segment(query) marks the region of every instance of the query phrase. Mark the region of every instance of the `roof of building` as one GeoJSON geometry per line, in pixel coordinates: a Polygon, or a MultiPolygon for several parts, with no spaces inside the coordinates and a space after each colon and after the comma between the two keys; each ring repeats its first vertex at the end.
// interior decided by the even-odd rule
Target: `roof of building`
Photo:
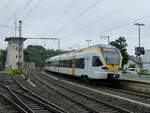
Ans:
{"type": "Polygon", "coordinates": [[[25,41],[27,39],[25,38],[21,38],[23,37],[18,38],[20,37],[7,37],[6,36],[5,41],[19,41],[17,40],[21,41],[25,41]]]}

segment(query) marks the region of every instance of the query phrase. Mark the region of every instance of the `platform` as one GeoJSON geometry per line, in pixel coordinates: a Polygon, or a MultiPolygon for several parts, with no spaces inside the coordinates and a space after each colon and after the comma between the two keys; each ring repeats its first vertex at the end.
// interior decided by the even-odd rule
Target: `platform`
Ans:
{"type": "Polygon", "coordinates": [[[150,75],[143,75],[139,76],[138,74],[122,74],[120,78],[121,79],[130,80],[142,82],[150,83],[150,75]]]}

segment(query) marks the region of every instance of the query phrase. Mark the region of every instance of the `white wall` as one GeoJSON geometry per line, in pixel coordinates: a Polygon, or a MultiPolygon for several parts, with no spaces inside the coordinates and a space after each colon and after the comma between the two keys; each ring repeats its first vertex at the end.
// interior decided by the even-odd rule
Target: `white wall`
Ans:
{"type": "MultiPolygon", "coordinates": [[[[19,60],[19,51],[18,53],[19,49],[19,43],[16,41],[8,41],[7,54],[6,62],[6,66],[4,67],[9,68],[15,69],[19,67],[18,66],[17,64],[19,60]]],[[[23,62],[23,49],[22,49],[21,53],[21,56],[20,61],[23,62]]],[[[23,46],[21,43],[21,49],[22,47],[23,48],[23,46]]]]}
{"type": "Polygon", "coordinates": [[[143,66],[143,70],[149,70],[150,72],[150,50],[145,50],[145,54],[142,56],[143,66]]]}

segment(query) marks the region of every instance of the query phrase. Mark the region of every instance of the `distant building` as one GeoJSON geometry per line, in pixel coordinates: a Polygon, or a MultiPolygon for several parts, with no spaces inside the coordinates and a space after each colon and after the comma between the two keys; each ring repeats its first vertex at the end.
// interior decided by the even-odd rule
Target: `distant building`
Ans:
{"type": "Polygon", "coordinates": [[[136,66],[134,67],[139,69],[140,65],[139,67],[139,58],[134,56],[129,56],[129,58],[128,63],[124,65],[124,69],[127,70],[128,70],[130,65],[134,65],[136,66]]]}
{"type": "Polygon", "coordinates": [[[143,70],[148,71],[150,72],[150,50],[145,50],[145,53],[142,57],[143,65],[142,63],[143,69],[143,70]]]}

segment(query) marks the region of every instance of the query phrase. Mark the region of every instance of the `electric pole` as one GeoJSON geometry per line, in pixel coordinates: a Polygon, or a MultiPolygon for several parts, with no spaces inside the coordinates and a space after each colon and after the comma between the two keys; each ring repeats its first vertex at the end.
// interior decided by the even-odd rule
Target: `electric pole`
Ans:
{"type": "Polygon", "coordinates": [[[15,24],[14,22],[15,26],[15,38],[17,35],[16,30],[17,32],[17,13],[15,16],[15,24]]]}
{"type": "MultiPolygon", "coordinates": [[[[140,38],[141,33],[140,35],[141,27],[141,26],[145,26],[144,25],[143,23],[135,23],[134,25],[138,26],[138,36],[139,48],[141,47],[141,42],[140,44],[141,38],[140,40],[141,36],[140,38]]],[[[139,56],[139,65],[140,69],[139,71],[139,75],[140,77],[140,73],[142,70],[142,65],[141,58],[141,54],[137,55],[139,56]]]]}
{"type": "MultiPolygon", "coordinates": [[[[22,59],[21,61],[22,58],[21,57],[22,52],[21,54],[23,48],[21,47],[21,43],[22,43],[20,39],[19,42],[19,46],[18,55],[19,53],[18,58],[18,68],[21,68],[22,59]]],[[[22,21],[20,19],[19,24],[19,39],[23,38],[22,37],[22,21]]]]}

